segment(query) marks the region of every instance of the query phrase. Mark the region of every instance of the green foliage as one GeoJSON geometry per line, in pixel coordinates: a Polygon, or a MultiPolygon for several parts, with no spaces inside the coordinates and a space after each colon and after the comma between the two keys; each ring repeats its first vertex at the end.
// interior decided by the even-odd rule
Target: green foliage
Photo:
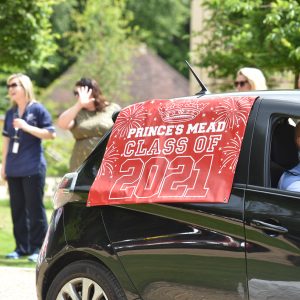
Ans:
{"type": "Polygon", "coordinates": [[[293,71],[297,76],[300,72],[300,1],[291,0],[287,1],[278,0],[271,3],[271,10],[266,16],[264,22],[268,29],[268,34],[266,37],[266,44],[269,48],[272,59],[271,63],[276,66],[277,65],[280,70],[284,70],[288,69],[293,71]]]}
{"type": "Polygon", "coordinates": [[[201,35],[203,41],[198,50],[199,57],[201,57],[201,66],[209,68],[210,74],[214,77],[222,77],[235,74],[240,67],[247,66],[251,66],[260,68],[266,73],[291,71],[297,76],[300,70],[300,5],[299,1],[293,0],[251,0],[247,1],[231,0],[205,0],[204,5],[209,11],[204,31],[201,35]]]}
{"type": "Polygon", "coordinates": [[[187,69],[184,61],[188,59],[189,47],[189,40],[190,4],[191,0],[149,0],[145,1],[127,0],[127,9],[133,13],[130,24],[138,33],[139,39],[155,50],[173,66],[188,76],[188,69],[187,69]]]}
{"type": "Polygon", "coordinates": [[[53,140],[43,140],[43,144],[44,148],[45,156],[47,163],[47,176],[58,177],[62,176],[69,171],[69,164],[70,156],[72,152],[74,141],[72,138],[58,137],[53,140]]]}
{"type": "Polygon", "coordinates": [[[78,12],[74,12],[74,21],[77,25],[77,30],[70,34],[70,42],[73,46],[73,50],[79,57],[78,61],[81,66],[81,71],[82,76],[92,77],[98,80],[105,93],[112,99],[116,89],[124,91],[124,97],[126,97],[127,82],[124,81],[125,76],[130,70],[130,59],[133,42],[130,38],[130,31],[128,28],[128,17],[125,11],[124,0],[87,0],[83,13],[78,12]]]}
{"type": "Polygon", "coordinates": [[[49,20],[52,13],[52,6],[59,0],[38,0],[34,1],[28,0],[17,0],[13,1],[7,0],[2,0],[0,7],[0,62],[1,70],[11,71],[19,70],[23,70],[27,68],[38,68],[42,66],[51,67],[46,59],[56,51],[56,45],[54,41],[54,37],[51,30],[51,25],[49,20]]]}
{"type": "Polygon", "coordinates": [[[4,117],[5,112],[9,106],[10,104],[10,102],[7,96],[7,91],[5,87],[5,82],[1,82],[0,80],[0,116],[2,116],[4,117]]]}
{"type": "MultiPolygon", "coordinates": [[[[189,10],[190,0],[166,0],[162,2],[158,0],[141,1],[127,0],[40,0],[36,1],[26,0],[20,0],[12,1],[4,0],[7,4],[0,6],[0,23],[4,29],[0,34],[0,70],[5,68],[9,73],[20,70],[27,73],[39,87],[47,87],[64,72],[86,52],[93,48],[88,55],[98,58],[97,66],[101,65],[101,71],[95,70],[88,73],[97,73],[96,78],[110,76],[105,82],[123,82],[122,78],[126,65],[131,41],[123,42],[130,37],[137,37],[141,41],[146,43],[173,66],[187,76],[188,72],[184,60],[188,59],[189,45],[189,10]],[[117,75],[108,68],[117,67],[119,71],[117,75]],[[8,21],[11,19],[19,19],[18,24],[8,21]],[[119,57],[124,58],[121,64],[119,57]],[[3,52],[5,48],[9,56],[3,52]],[[1,61],[1,57],[5,63],[5,67],[1,61]],[[98,49],[101,43],[102,50],[98,49]],[[12,35],[11,32],[18,32],[12,35]],[[2,40],[7,40],[5,44],[2,40]]],[[[112,83],[111,91],[115,88],[112,83]]]]}
{"type": "Polygon", "coordinates": [[[123,103],[129,100],[128,83],[125,79],[131,70],[131,53],[133,53],[134,41],[131,37],[132,33],[128,25],[128,21],[129,17],[124,6],[124,1],[105,0],[101,1],[94,0],[84,1],[72,0],[65,11],[65,15],[68,14],[71,20],[68,26],[69,30],[63,36],[68,41],[66,46],[62,46],[61,52],[70,58],[72,54],[75,61],[63,75],[52,82],[43,92],[41,98],[53,114],[57,115],[70,106],[75,100],[72,96],[72,90],[76,81],[81,77],[93,77],[98,81],[103,92],[108,99],[115,102],[123,103]],[[62,101],[58,101],[60,98],[60,91],[62,96],[62,101]]]}
{"type": "MultiPolygon", "coordinates": [[[[36,92],[38,86],[44,86],[49,84],[49,77],[54,76],[62,72],[75,60],[79,61],[75,74],[70,80],[69,86],[71,91],[75,82],[82,76],[93,77],[97,79],[108,99],[118,101],[113,96],[117,90],[125,99],[126,95],[126,83],[123,78],[126,73],[130,71],[129,64],[132,43],[129,37],[130,33],[128,26],[128,17],[125,11],[124,1],[104,0],[82,0],[58,1],[42,0],[34,1],[24,0],[8,1],[4,1],[8,3],[0,6],[0,23],[3,29],[0,33],[0,62],[1,68],[7,68],[6,73],[0,70],[0,114],[5,112],[9,105],[5,83],[6,79],[15,69],[24,70],[33,79],[36,92]],[[55,13],[51,20],[56,35],[51,35],[50,17],[53,9],[55,13]],[[53,50],[54,38],[60,48],[56,54],[53,50]],[[46,61],[46,57],[48,57],[47,63],[43,63],[43,68],[33,68],[33,66],[38,67],[38,62],[46,61]],[[57,64],[57,71],[49,69],[49,65],[57,64]],[[26,25],[28,15],[32,22],[26,25]],[[12,19],[19,20],[19,23],[8,21],[12,19]],[[7,38],[10,42],[3,42],[7,38]]],[[[62,175],[68,170],[70,155],[74,140],[63,140],[57,138],[52,141],[44,141],[46,157],[48,162],[48,175],[62,175]]],[[[49,110],[54,111],[56,106],[46,103],[49,110]]]]}
{"type": "Polygon", "coordinates": [[[48,60],[52,65],[54,67],[48,68],[47,66],[43,66],[37,70],[29,70],[29,74],[32,79],[35,80],[40,87],[47,87],[54,80],[58,77],[69,68],[71,64],[75,62],[77,58],[77,53],[72,50],[74,50],[70,41],[70,32],[76,30],[77,26],[72,16],[76,13],[82,13],[84,6],[85,1],[79,0],[62,0],[58,2],[58,4],[53,6],[53,13],[50,20],[52,26],[52,30],[55,36],[55,41],[57,45],[57,51],[50,56],[48,60]]]}

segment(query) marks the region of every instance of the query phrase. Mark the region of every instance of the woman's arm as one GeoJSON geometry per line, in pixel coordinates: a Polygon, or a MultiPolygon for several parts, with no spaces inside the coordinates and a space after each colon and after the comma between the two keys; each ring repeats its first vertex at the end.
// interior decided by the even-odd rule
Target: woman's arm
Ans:
{"type": "Polygon", "coordinates": [[[77,91],[78,93],[78,98],[76,104],[71,107],[61,114],[58,119],[57,124],[60,128],[65,129],[71,129],[74,125],[74,120],[81,109],[84,108],[88,107],[93,101],[94,103],[94,98],[92,98],[92,89],[90,89],[86,86],[82,87],[78,87],[77,91]]]}
{"type": "Polygon", "coordinates": [[[79,102],[78,102],[70,108],[63,112],[59,117],[57,121],[57,124],[60,128],[65,129],[71,129],[74,125],[74,120],[81,109],[82,108],[79,102]]]}
{"type": "Polygon", "coordinates": [[[5,136],[2,136],[3,140],[2,151],[2,163],[1,172],[1,176],[3,180],[6,180],[6,175],[5,170],[6,164],[6,160],[8,149],[9,142],[9,138],[5,136]]]}
{"type": "Polygon", "coordinates": [[[17,119],[14,119],[13,124],[14,128],[18,128],[23,130],[23,131],[28,133],[38,138],[43,139],[53,139],[56,137],[56,133],[48,130],[46,129],[40,128],[33,126],[29,125],[25,120],[19,118],[15,118],[17,119]]]}

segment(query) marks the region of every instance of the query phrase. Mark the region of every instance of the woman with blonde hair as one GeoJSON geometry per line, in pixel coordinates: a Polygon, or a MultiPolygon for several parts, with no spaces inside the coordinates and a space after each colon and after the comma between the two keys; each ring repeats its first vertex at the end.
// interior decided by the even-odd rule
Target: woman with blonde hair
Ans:
{"type": "Polygon", "coordinates": [[[51,139],[55,137],[55,132],[50,115],[43,105],[35,100],[33,90],[32,83],[29,77],[20,73],[11,75],[7,80],[7,88],[12,106],[6,113],[2,134],[3,138],[2,161],[1,177],[5,180],[7,180],[8,184],[13,225],[13,231],[16,243],[16,247],[14,251],[5,256],[9,259],[17,259],[22,256],[29,255],[28,259],[34,262],[36,261],[47,230],[47,222],[43,200],[46,169],[46,163],[41,142],[42,139],[51,139]]]}
{"type": "Polygon", "coordinates": [[[240,92],[244,91],[257,90],[266,90],[267,88],[266,80],[261,70],[254,68],[244,67],[246,68],[241,68],[237,73],[236,79],[234,83],[236,89],[240,92]]]}

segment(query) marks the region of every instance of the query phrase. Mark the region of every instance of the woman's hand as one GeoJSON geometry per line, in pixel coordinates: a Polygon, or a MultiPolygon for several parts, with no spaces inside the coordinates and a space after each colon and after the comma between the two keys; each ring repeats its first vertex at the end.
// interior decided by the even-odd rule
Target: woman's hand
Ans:
{"type": "Polygon", "coordinates": [[[6,159],[8,151],[9,143],[10,139],[8,137],[4,136],[3,135],[2,146],[2,158],[1,175],[2,179],[5,180],[7,179],[6,172],[5,173],[6,165],[6,159]]]}
{"type": "Polygon", "coordinates": [[[92,91],[92,89],[90,89],[86,86],[82,86],[77,88],[78,96],[78,102],[82,108],[86,108],[90,106],[90,104],[94,102],[94,98],[91,97],[92,91]]]}
{"type": "Polygon", "coordinates": [[[22,129],[23,131],[27,131],[26,128],[27,130],[30,125],[24,120],[20,118],[15,118],[13,121],[13,126],[15,129],[19,128],[17,129],[22,129]]]}
{"type": "Polygon", "coordinates": [[[1,171],[1,177],[5,182],[6,179],[5,168],[6,167],[2,166],[1,171]]]}
{"type": "Polygon", "coordinates": [[[29,124],[24,120],[19,118],[17,118],[13,120],[13,125],[15,129],[21,129],[25,132],[34,136],[40,139],[51,139],[55,138],[56,134],[53,132],[46,129],[36,127],[29,124]]]}
{"type": "Polygon", "coordinates": [[[95,109],[95,102],[94,104],[95,99],[92,96],[92,90],[91,88],[90,90],[88,86],[76,86],[75,95],[77,98],[77,102],[71,107],[62,113],[59,117],[57,123],[58,126],[63,129],[70,129],[74,126],[75,122],[76,121],[74,121],[77,115],[81,110],[82,109],[86,109],[92,111],[96,110],[95,109]]]}

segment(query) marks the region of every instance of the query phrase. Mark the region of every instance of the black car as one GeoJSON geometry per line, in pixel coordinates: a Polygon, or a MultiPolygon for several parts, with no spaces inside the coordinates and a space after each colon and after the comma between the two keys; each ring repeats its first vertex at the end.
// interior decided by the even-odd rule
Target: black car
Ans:
{"type": "MultiPolygon", "coordinates": [[[[189,184],[181,177],[184,163],[172,168],[173,183],[170,187],[174,192],[175,198],[170,198],[166,201],[141,201],[142,203],[125,203],[131,200],[131,196],[125,201],[91,205],[89,192],[96,179],[100,176],[103,159],[107,154],[112,137],[120,126],[104,136],[90,156],[77,171],[66,175],[59,186],[54,200],[55,206],[48,232],[39,256],[37,267],[37,298],[50,300],[59,299],[156,299],[281,299],[300,299],[300,193],[277,189],[280,174],[298,164],[298,151],[294,141],[294,128],[300,117],[300,91],[256,91],[256,92],[209,95],[199,95],[174,101],[204,101],[207,97],[219,99],[242,99],[248,97],[254,100],[249,112],[239,154],[232,162],[234,171],[232,181],[226,174],[222,180],[230,183],[229,198],[222,201],[197,201],[181,201],[191,191],[185,187],[189,184]]],[[[159,186],[155,190],[161,192],[161,181],[172,176],[165,174],[163,179],[155,173],[167,156],[165,151],[151,168],[146,169],[145,163],[141,162],[142,175],[135,176],[130,164],[126,167],[127,182],[136,183],[143,175],[159,186]]],[[[180,138],[171,130],[179,129],[172,113],[168,112],[164,115],[173,127],[163,128],[170,136],[169,146],[180,138]]],[[[127,152],[119,155],[123,157],[127,155],[134,163],[142,161],[137,151],[130,151],[128,143],[127,152]]],[[[130,191],[130,184],[119,189],[126,193],[142,196],[140,190],[130,191]]],[[[125,166],[116,166],[115,160],[108,167],[112,177],[117,167],[122,171],[125,166]]],[[[192,192],[201,188],[205,190],[205,184],[199,179],[192,192]]],[[[221,182],[214,176],[215,189],[221,188],[221,182]]],[[[149,154],[148,162],[156,151],[152,144],[149,154]]],[[[143,137],[152,135],[141,131],[138,136],[143,137]]],[[[149,193],[146,182],[141,188],[149,193]]],[[[227,151],[224,146],[220,151],[220,156],[227,151]]],[[[187,112],[185,108],[178,111],[181,115],[187,112]]],[[[235,129],[235,124],[226,123],[230,127],[235,129]]],[[[133,137],[133,132],[127,133],[127,137],[133,137]]],[[[168,164],[161,172],[171,168],[168,164]]],[[[214,156],[215,146],[209,155],[214,156]]],[[[199,152],[200,145],[195,132],[199,152]]],[[[176,156],[187,157],[177,152],[176,156]]],[[[113,187],[116,181],[110,180],[113,187]]],[[[150,118],[146,113],[144,119],[150,118]]],[[[150,197],[157,195],[154,191],[150,197]]],[[[118,125],[118,117],[114,127],[118,125]]],[[[213,132],[219,131],[214,127],[213,132]]]]}

